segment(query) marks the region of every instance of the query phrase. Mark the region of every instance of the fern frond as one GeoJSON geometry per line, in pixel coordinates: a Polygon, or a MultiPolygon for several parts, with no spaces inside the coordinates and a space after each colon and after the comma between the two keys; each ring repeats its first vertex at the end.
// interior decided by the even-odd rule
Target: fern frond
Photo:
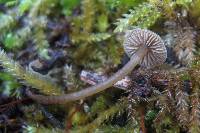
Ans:
{"type": "Polygon", "coordinates": [[[25,27],[19,30],[15,33],[11,33],[13,32],[7,34],[5,37],[4,42],[5,47],[9,49],[11,49],[20,48],[28,38],[31,33],[31,28],[28,26],[25,27]]]}
{"type": "Polygon", "coordinates": [[[92,28],[94,23],[95,18],[94,20],[95,16],[94,17],[95,13],[96,8],[95,10],[95,4],[94,0],[83,0],[82,3],[82,8],[83,12],[82,19],[83,27],[83,31],[86,33],[88,33],[92,32],[92,28]]]}
{"type": "Polygon", "coordinates": [[[46,94],[54,95],[58,95],[61,94],[61,89],[56,85],[47,80],[38,74],[38,75],[29,71],[28,69],[24,69],[23,67],[13,60],[9,58],[3,50],[0,50],[0,61],[1,65],[7,72],[11,74],[15,77],[19,79],[23,80],[22,83],[29,86],[39,89],[42,92],[46,94]]]}
{"type": "Polygon", "coordinates": [[[183,8],[185,9],[189,9],[189,7],[192,2],[192,0],[166,0],[162,1],[158,0],[148,0],[150,3],[156,5],[156,6],[161,8],[163,16],[167,18],[168,20],[171,19],[169,20],[174,20],[178,17],[177,15],[176,8],[179,7],[180,9],[180,6],[183,10],[183,8]]]}
{"type": "MultiPolygon", "coordinates": [[[[191,100],[192,110],[191,109],[190,119],[189,132],[192,133],[199,133],[200,131],[200,100],[197,93],[196,94],[191,100]]],[[[199,87],[195,86],[197,87],[193,88],[194,89],[199,89],[199,87]]]]}
{"type": "Polygon", "coordinates": [[[1,34],[6,31],[10,29],[15,23],[16,22],[13,16],[12,16],[8,14],[0,14],[0,28],[1,34]]]}
{"type": "Polygon", "coordinates": [[[192,61],[194,57],[194,53],[196,50],[195,51],[196,46],[195,45],[196,41],[195,40],[195,33],[196,35],[195,31],[193,31],[191,27],[185,27],[185,31],[181,32],[178,33],[177,36],[178,34],[175,45],[174,50],[178,59],[182,64],[186,65],[191,64],[192,61]]]}
{"type": "Polygon", "coordinates": [[[49,59],[48,51],[47,49],[49,46],[49,44],[47,40],[46,35],[44,31],[45,28],[47,23],[47,18],[45,17],[38,17],[38,19],[35,19],[35,23],[34,21],[33,26],[35,26],[33,33],[33,40],[36,45],[36,48],[40,56],[45,58],[48,59],[49,59]]]}
{"type": "Polygon", "coordinates": [[[18,8],[20,16],[21,15],[22,15],[31,8],[32,5],[34,1],[32,0],[21,0],[19,3],[18,8]]]}
{"type": "Polygon", "coordinates": [[[31,7],[28,17],[31,18],[35,18],[41,14],[49,14],[51,12],[51,8],[55,6],[57,2],[60,2],[56,0],[36,0],[31,7]]]}
{"type": "Polygon", "coordinates": [[[199,58],[195,58],[197,59],[195,60],[191,70],[190,69],[189,74],[191,77],[192,86],[191,103],[191,107],[192,107],[190,115],[190,119],[189,132],[192,133],[196,133],[200,132],[200,100],[199,96],[200,92],[199,90],[200,82],[199,84],[200,79],[199,74],[200,76],[200,67],[199,58]]]}
{"type": "MultiPolygon", "coordinates": [[[[174,88],[173,83],[173,81],[169,81],[170,83],[169,87],[168,85],[165,95],[164,93],[163,96],[159,98],[159,104],[161,109],[160,112],[170,113],[171,113],[172,116],[176,115],[174,113],[175,108],[176,110],[176,101],[175,103],[173,88],[174,88]]],[[[164,113],[160,113],[162,114],[164,113]]],[[[162,118],[161,119],[162,121],[162,118]]]]}
{"type": "Polygon", "coordinates": [[[124,112],[127,104],[123,102],[128,102],[124,100],[121,101],[120,101],[113,106],[108,109],[105,111],[99,114],[99,116],[91,123],[90,123],[87,125],[78,129],[80,130],[77,132],[92,132],[104,122],[109,119],[112,119],[116,114],[117,113],[122,114],[120,113],[124,112]]]}
{"type": "Polygon", "coordinates": [[[176,100],[176,116],[181,125],[184,129],[187,129],[189,123],[188,119],[189,121],[189,95],[181,89],[184,89],[182,88],[177,87],[176,92],[175,98],[176,100]]]}
{"type": "Polygon", "coordinates": [[[161,133],[165,132],[170,133],[178,133],[180,132],[180,128],[179,127],[176,123],[176,122],[173,121],[173,117],[171,116],[169,112],[166,112],[166,109],[162,108],[159,112],[156,119],[154,121],[154,126],[157,133],[161,133]]]}
{"type": "Polygon", "coordinates": [[[90,43],[95,42],[99,42],[107,39],[112,36],[108,33],[98,33],[94,34],[94,33],[89,35],[87,34],[81,34],[74,36],[72,36],[72,40],[74,43],[78,43],[82,41],[84,41],[90,43]]]}
{"type": "Polygon", "coordinates": [[[76,90],[77,89],[78,91],[78,87],[77,83],[78,85],[76,75],[72,68],[72,66],[66,65],[63,67],[63,70],[64,72],[62,78],[64,82],[65,87],[68,88],[69,92],[71,88],[72,90],[72,88],[76,90]]]}
{"type": "Polygon", "coordinates": [[[192,2],[194,0],[177,0],[175,1],[176,5],[180,5],[184,7],[189,8],[189,6],[192,2]]]}
{"type": "Polygon", "coordinates": [[[115,23],[117,26],[114,31],[115,32],[121,32],[127,29],[131,26],[137,26],[143,28],[147,28],[154,24],[156,21],[161,15],[162,14],[158,11],[157,7],[149,3],[143,3],[136,7],[132,10],[129,10],[130,13],[128,14],[124,14],[123,17],[125,17],[117,20],[119,21],[115,23]]]}
{"type": "Polygon", "coordinates": [[[99,96],[92,105],[91,108],[91,116],[95,116],[95,115],[100,113],[106,109],[108,105],[107,101],[109,100],[105,98],[107,97],[103,96],[99,96]]]}
{"type": "Polygon", "coordinates": [[[140,127],[134,123],[128,123],[128,124],[122,127],[117,125],[112,126],[114,125],[108,125],[108,126],[106,125],[98,127],[95,131],[95,132],[99,132],[110,133],[108,132],[115,133],[139,133],[140,131],[140,127]]]}

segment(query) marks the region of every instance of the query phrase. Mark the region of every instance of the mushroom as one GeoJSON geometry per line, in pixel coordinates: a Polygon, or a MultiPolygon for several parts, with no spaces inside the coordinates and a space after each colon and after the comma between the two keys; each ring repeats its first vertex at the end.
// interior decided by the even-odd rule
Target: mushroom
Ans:
{"type": "Polygon", "coordinates": [[[27,95],[34,100],[35,100],[40,103],[47,104],[63,104],[72,101],[79,100],[97,93],[102,91],[110,87],[116,82],[124,77],[134,69],[137,64],[139,64],[143,67],[150,68],[160,64],[164,63],[167,57],[167,52],[164,43],[160,37],[155,33],[149,30],[137,28],[129,31],[126,33],[124,43],[123,43],[125,51],[128,55],[130,57],[130,61],[121,69],[107,80],[106,81],[79,91],[68,94],[66,94],[59,96],[48,96],[38,95],[34,94],[28,90],[27,95]]]}

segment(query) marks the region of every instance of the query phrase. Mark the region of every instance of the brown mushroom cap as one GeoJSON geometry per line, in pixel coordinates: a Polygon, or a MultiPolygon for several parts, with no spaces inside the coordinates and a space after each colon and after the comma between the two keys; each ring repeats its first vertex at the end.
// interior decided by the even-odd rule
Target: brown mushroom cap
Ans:
{"type": "Polygon", "coordinates": [[[160,37],[160,36],[150,30],[142,29],[137,28],[130,31],[125,35],[125,39],[123,44],[124,46],[125,52],[129,55],[127,56],[132,57],[140,47],[144,47],[147,48],[147,52],[143,59],[141,60],[140,65],[143,67],[150,68],[161,64],[164,63],[167,57],[167,51],[163,41],[160,37]]]}

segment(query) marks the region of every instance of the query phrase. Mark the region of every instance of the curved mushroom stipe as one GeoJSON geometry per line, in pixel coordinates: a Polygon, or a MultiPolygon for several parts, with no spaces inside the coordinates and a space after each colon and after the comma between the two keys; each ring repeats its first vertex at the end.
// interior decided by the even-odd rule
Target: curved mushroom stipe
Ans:
{"type": "Polygon", "coordinates": [[[140,57],[145,55],[143,54],[145,54],[143,49],[140,49],[134,57],[134,59],[132,59],[120,70],[107,80],[106,81],[101,83],[94,86],[89,87],[80,91],[72,93],[59,96],[50,96],[36,95],[32,93],[28,90],[27,93],[28,96],[39,103],[46,104],[64,104],[71,101],[75,101],[90,96],[106,89],[110,87],[116,82],[120,80],[133,70],[135,66],[139,63],[141,59],[140,57]]]}
{"type": "Polygon", "coordinates": [[[145,67],[145,65],[148,69],[149,67],[162,64],[165,60],[167,55],[166,49],[162,40],[157,34],[151,31],[142,29],[135,29],[131,31],[125,36],[124,47],[125,50],[130,57],[130,61],[121,69],[107,80],[106,81],[79,91],[68,94],[66,94],[59,96],[46,96],[33,94],[32,92],[28,90],[27,93],[28,96],[39,103],[46,104],[64,104],[68,102],[79,100],[95,94],[104,90],[110,87],[115,83],[123,78],[134,69],[137,64],[140,64],[145,67]]]}

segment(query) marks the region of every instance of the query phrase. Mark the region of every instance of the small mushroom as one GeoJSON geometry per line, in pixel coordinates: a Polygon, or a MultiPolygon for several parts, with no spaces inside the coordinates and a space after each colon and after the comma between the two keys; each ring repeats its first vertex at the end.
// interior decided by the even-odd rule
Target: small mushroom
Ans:
{"type": "Polygon", "coordinates": [[[143,67],[147,68],[151,68],[153,67],[161,64],[164,63],[167,57],[167,51],[165,47],[164,43],[160,37],[160,36],[153,32],[149,30],[143,29],[135,29],[131,31],[128,31],[125,36],[124,45],[124,49],[127,54],[129,57],[134,59],[134,57],[136,53],[139,49],[144,49],[141,51],[143,54],[140,58],[140,65],[143,67]]]}
{"type": "Polygon", "coordinates": [[[63,104],[72,101],[79,100],[97,93],[102,91],[110,87],[115,83],[120,80],[133,70],[137,64],[139,64],[143,67],[150,68],[161,64],[165,61],[167,56],[167,52],[164,43],[160,37],[155,33],[151,31],[145,29],[141,29],[137,28],[127,32],[125,36],[124,45],[125,52],[129,55],[130,59],[130,60],[125,66],[112,76],[104,82],[98,84],[94,86],[89,87],[80,91],[72,93],[59,96],[51,96],[35,95],[29,91],[28,90],[27,95],[34,100],[35,100],[40,103],[47,104],[63,104]]]}

